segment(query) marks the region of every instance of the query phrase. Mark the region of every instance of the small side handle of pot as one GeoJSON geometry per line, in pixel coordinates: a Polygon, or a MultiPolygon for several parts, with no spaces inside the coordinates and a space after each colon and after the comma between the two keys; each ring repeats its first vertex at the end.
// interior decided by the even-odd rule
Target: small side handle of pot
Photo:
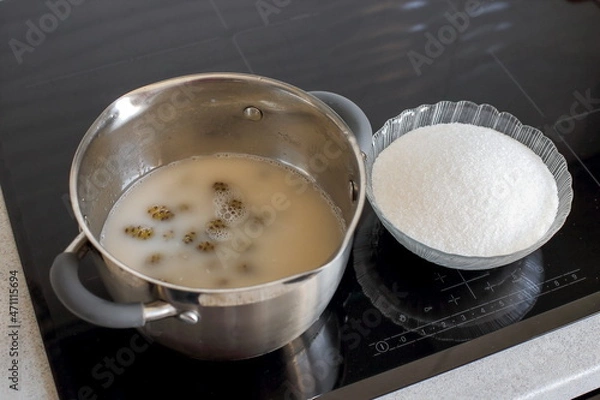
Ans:
{"type": "Polygon", "coordinates": [[[50,283],[56,295],[66,308],[78,317],[96,325],[111,328],[132,328],[144,326],[146,322],[177,314],[176,309],[170,304],[159,301],[147,304],[139,303],[115,303],[99,297],[89,291],[82,283],[79,278],[78,273],[80,262],[80,257],[84,255],[87,250],[87,238],[82,231],[67,249],[56,257],[50,270],[50,283]]]}
{"type": "Polygon", "coordinates": [[[309,93],[318,98],[331,108],[345,121],[356,137],[359,147],[363,152],[370,148],[372,144],[372,138],[373,134],[372,127],[368,118],[361,108],[349,99],[341,95],[335,93],[324,91],[311,91],[309,93]]]}

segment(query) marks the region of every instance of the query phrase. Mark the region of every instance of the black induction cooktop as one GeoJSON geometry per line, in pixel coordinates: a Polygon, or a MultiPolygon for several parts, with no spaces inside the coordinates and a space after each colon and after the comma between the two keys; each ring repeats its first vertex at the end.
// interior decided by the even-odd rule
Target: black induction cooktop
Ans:
{"type": "MultiPolygon", "coordinates": [[[[49,0],[44,2],[0,0],[0,161],[0,181],[48,357],[61,399],[123,399],[159,396],[217,398],[371,398],[414,383],[600,311],[600,61],[600,6],[597,1],[447,0],[364,1],[268,0],[111,1],[49,0]],[[54,257],[65,248],[79,231],[68,204],[68,177],[71,160],[80,139],[98,114],[118,96],[141,85],[176,76],[209,71],[247,72],[279,79],[307,90],[328,90],[347,96],[364,109],[375,129],[405,109],[442,100],[464,100],[491,104],[544,131],[568,160],[575,194],[571,215],[559,233],[537,252],[508,266],[482,271],[460,271],[429,264],[401,247],[383,228],[368,206],[365,210],[343,281],[325,313],[305,334],[276,352],[252,360],[216,363],[190,359],[150,342],[135,331],[98,328],[74,317],[57,300],[48,283],[48,271],[54,257]]],[[[90,262],[82,278],[89,288],[104,293],[97,274],[90,262]]]]}

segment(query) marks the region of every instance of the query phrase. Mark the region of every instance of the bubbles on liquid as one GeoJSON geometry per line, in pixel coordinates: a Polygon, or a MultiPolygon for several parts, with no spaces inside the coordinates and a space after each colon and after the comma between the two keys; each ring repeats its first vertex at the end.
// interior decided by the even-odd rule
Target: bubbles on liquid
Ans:
{"type": "Polygon", "coordinates": [[[232,233],[227,224],[221,219],[217,218],[209,221],[206,225],[206,232],[210,239],[217,241],[224,241],[230,239],[232,235],[232,233]]]}
{"type": "Polygon", "coordinates": [[[245,220],[248,214],[247,208],[244,202],[235,198],[233,198],[228,201],[217,204],[217,209],[216,213],[217,217],[222,219],[231,225],[236,225],[245,220]]]}
{"type": "Polygon", "coordinates": [[[228,190],[219,192],[215,192],[213,200],[213,204],[217,209],[226,204],[228,200],[232,198],[231,192],[228,188],[228,190]]]}
{"type": "Polygon", "coordinates": [[[218,181],[213,184],[212,186],[214,194],[213,201],[215,208],[215,216],[219,219],[223,220],[227,225],[236,225],[244,221],[248,214],[248,210],[242,195],[228,184],[224,182],[218,181]]]}

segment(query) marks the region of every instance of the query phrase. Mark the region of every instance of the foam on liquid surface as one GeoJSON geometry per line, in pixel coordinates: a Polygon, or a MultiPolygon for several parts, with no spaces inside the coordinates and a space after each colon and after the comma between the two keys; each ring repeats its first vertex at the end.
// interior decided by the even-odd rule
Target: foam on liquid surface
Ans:
{"type": "Polygon", "coordinates": [[[394,226],[412,238],[430,247],[453,254],[484,257],[508,254],[525,249],[539,240],[549,229],[556,215],[558,204],[557,188],[554,178],[539,156],[520,142],[492,129],[457,123],[423,127],[407,133],[396,140],[380,153],[373,166],[372,186],[377,205],[394,226]]]}
{"type": "Polygon", "coordinates": [[[276,162],[262,158],[231,154],[224,154],[216,156],[197,157],[161,167],[144,176],[131,186],[113,207],[102,231],[101,243],[109,252],[126,265],[148,276],[187,287],[203,288],[244,287],[271,281],[317,268],[326,263],[339,248],[344,234],[343,223],[329,199],[320,188],[295,171],[276,162]]]}

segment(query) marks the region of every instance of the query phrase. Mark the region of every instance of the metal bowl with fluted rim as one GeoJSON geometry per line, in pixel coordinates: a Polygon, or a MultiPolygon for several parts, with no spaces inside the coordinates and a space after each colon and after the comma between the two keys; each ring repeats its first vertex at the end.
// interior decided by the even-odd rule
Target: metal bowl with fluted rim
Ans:
{"type": "Polygon", "coordinates": [[[573,197],[572,180],[565,158],[561,155],[552,141],[536,128],[522,124],[515,116],[505,112],[500,112],[494,107],[488,104],[479,105],[468,101],[453,102],[449,101],[442,101],[435,104],[428,104],[404,111],[397,116],[388,120],[381,129],[374,134],[371,147],[365,150],[367,179],[366,195],[373,209],[386,229],[406,248],[421,257],[436,264],[452,268],[467,270],[479,270],[493,268],[505,265],[525,257],[540,248],[560,230],[570,212],[573,197]],[[554,221],[543,237],[527,248],[511,254],[489,257],[466,256],[448,253],[430,247],[412,238],[396,228],[387,218],[378,206],[373,193],[372,182],[373,165],[378,155],[395,140],[407,133],[421,127],[445,123],[462,123],[491,128],[509,136],[525,145],[541,158],[555,179],[558,191],[558,208],[554,221]]]}

